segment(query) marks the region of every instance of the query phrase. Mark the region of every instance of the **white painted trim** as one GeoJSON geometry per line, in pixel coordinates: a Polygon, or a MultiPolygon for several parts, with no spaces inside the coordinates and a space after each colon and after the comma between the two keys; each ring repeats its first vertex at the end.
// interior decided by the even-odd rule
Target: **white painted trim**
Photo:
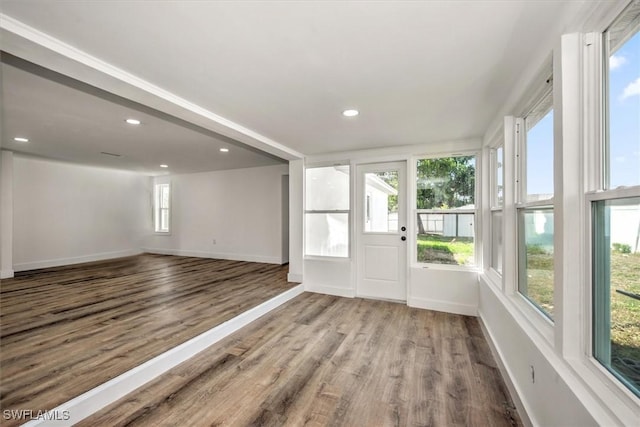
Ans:
{"type": "Polygon", "coordinates": [[[412,156],[416,156],[420,158],[427,156],[451,155],[451,153],[455,153],[478,152],[482,147],[482,140],[479,138],[472,139],[441,141],[435,141],[427,144],[396,146],[370,149],[353,150],[311,155],[307,157],[306,164],[313,165],[319,165],[332,164],[336,162],[343,163],[349,158],[352,165],[401,161],[409,160],[412,156]]]}
{"type": "Polygon", "coordinates": [[[143,251],[136,249],[129,249],[127,250],[117,251],[98,253],[94,254],[68,258],[61,258],[57,259],[31,262],[15,264],[14,269],[15,272],[23,271],[69,265],[89,262],[100,261],[137,255],[141,254],[143,251]]]}
{"type": "Polygon", "coordinates": [[[14,270],[1,270],[0,273],[0,279],[6,279],[13,278],[14,276],[14,270]]]}
{"type": "MultiPolygon", "coordinates": [[[[198,118],[207,120],[209,129],[253,147],[257,148],[288,160],[303,158],[302,154],[269,138],[186,100],[126,71],[59,40],[10,16],[0,13],[0,29],[3,30],[1,36],[6,43],[5,47],[7,51],[21,56],[17,49],[29,50],[32,55],[37,55],[35,46],[66,60],[72,62],[74,67],[83,66],[97,73],[93,76],[88,75],[86,68],[82,70],[87,83],[94,84],[90,79],[94,79],[106,76],[115,80],[121,90],[123,84],[141,91],[145,99],[134,100],[150,106],[152,102],[149,97],[155,98],[154,108],[166,110],[157,106],[158,102],[173,107],[178,107],[181,111],[198,118]]],[[[35,62],[40,62],[36,58],[30,57],[25,59],[35,62]]],[[[114,89],[109,91],[117,94],[114,89]]]]}
{"type": "Polygon", "coordinates": [[[513,375],[511,371],[504,362],[504,357],[499,348],[495,344],[495,340],[493,336],[486,325],[483,320],[482,314],[479,310],[479,314],[478,318],[482,331],[489,346],[510,394],[519,416],[525,426],[529,427],[533,427],[534,423],[529,416],[531,412],[529,409],[520,398],[521,394],[516,384],[512,381],[513,375]]]}
{"type": "MultiPolygon", "coordinates": [[[[512,299],[505,295],[489,283],[484,275],[480,275],[480,281],[479,286],[487,289],[505,309],[512,318],[504,320],[512,323],[526,335],[532,344],[541,354],[550,366],[553,371],[571,390],[575,396],[594,419],[601,425],[613,426],[626,424],[623,420],[631,419],[629,408],[625,408],[618,399],[611,398],[611,390],[601,384],[590,381],[586,381],[583,373],[577,374],[575,369],[568,360],[563,359],[561,355],[555,352],[552,346],[553,341],[548,341],[546,338],[532,322],[530,317],[525,315],[514,303],[512,299]],[[624,412],[616,415],[614,408],[624,412]]],[[[527,412],[532,419],[533,425],[541,425],[535,421],[535,411],[528,410],[527,412]]],[[[493,343],[498,349],[498,354],[502,355],[499,343],[492,339],[493,343]]],[[[482,319],[485,319],[481,309],[479,309],[478,316],[482,319]]],[[[519,397],[526,397],[516,386],[519,397]]],[[[509,362],[501,356],[503,362],[507,367],[509,362]]],[[[523,401],[524,407],[529,408],[525,400],[523,401]]],[[[508,370],[509,378],[514,378],[508,370]]]]}
{"type": "Polygon", "coordinates": [[[478,309],[477,305],[470,305],[453,303],[449,301],[436,300],[409,296],[406,304],[410,307],[437,311],[462,315],[473,316],[478,316],[478,309]]]}
{"type": "Polygon", "coordinates": [[[147,253],[167,255],[185,256],[190,257],[204,258],[219,259],[239,261],[253,262],[275,264],[282,264],[280,257],[276,257],[259,255],[251,255],[232,253],[218,253],[210,252],[175,249],[151,248],[142,248],[143,252],[147,253]]]}
{"type": "Polygon", "coordinates": [[[336,296],[350,298],[355,298],[356,294],[354,289],[349,289],[329,286],[321,285],[305,285],[305,291],[310,292],[323,294],[336,296]]]}
{"type": "Polygon", "coordinates": [[[75,424],[128,394],[216,343],[304,292],[303,286],[299,285],[221,324],[148,361],[49,411],[55,414],[59,414],[68,411],[71,419],[63,421],[47,421],[35,420],[22,425],[27,427],[40,426],[65,426],[75,424]]]}
{"type": "Polygon", "coordinates": [[[303,281],[303,275],[301,274],[292,273],[288,273],[287,278],[288,282],[298,283],[302,283],[303,281]]]}

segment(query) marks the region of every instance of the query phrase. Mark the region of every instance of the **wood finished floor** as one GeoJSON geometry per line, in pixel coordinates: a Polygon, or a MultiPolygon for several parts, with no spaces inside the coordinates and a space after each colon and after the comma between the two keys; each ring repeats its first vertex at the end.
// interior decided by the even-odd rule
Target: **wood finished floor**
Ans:
{"type": "Polygon", "coordinates": [[[283,426],[517,426],[521,424],[476,318],[422,310],[388,302],[352,299],[305,293],[206,350],[79,424],[83,426],[283,426]]]}
{"type": "MultiPolygon", "coordinates": [[[[121,259],[19,273],[16,278],[2,281],[0,290],[0,409],[49,410],[99,385],[201,333],[295,286],[286,280],[287,267],[269,264],[146,254],[121,259]]],[[[0,425],[16,424],[2,419],[0,425]]]]}

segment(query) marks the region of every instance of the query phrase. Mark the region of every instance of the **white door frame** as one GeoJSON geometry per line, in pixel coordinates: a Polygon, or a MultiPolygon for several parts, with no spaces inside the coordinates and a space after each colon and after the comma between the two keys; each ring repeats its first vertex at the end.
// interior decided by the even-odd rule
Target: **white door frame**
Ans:
{"type": "MultiPolygon", "coordinates": [[[[355,237],[355,268],[356,296],[360,297],[407,302],[408,297],[408,272],[409,240],[407,236],[408,225],[407,196],[407,173],[408,163],[405,159],[396,161],[356,164],[356,181],[354,219],[355,237]],[[365,209],[366,201],[364,173],[398,169],[398,192],[400,196],[398,202],[398,217],[397,232],[380,233],[372,232],[364,232],[365,224],[365,209]],[[397,263],[395,272],[390,271],[391,275],[398,278],[394,280],[379,280],[365,277],[366,260],[365,255],[365,246],[369,242],[372,248],[379,248],[382,254],[385,249],[398,248],[397,255],[397,263]],[[390,288],[386,286],[385,281],[392,287],[395,280],[397,288],[390,288]],[[406,240],[400,240],[404,236],[406,240]]],[[[387,253],[393,253],[392,249],[387,253]]]]}

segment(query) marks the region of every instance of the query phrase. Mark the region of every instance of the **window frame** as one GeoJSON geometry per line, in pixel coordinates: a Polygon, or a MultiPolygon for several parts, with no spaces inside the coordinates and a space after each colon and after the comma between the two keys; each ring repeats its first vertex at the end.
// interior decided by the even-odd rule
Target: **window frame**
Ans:
{"type": "MultiPolygon", "coordinates": [[[[604,344],[596,342],[595,337],[596,328],[595,323],[597,310],[595,294],[599,291],[595,278],[596,274],[595,256],[596,252],[594,229],[595,216],[594,209],[595,203],[599,202],[640,197],[640,185],[610,188],[610,150],[609,133],[610,111],[609,107],[610,89],[610,72],[609,63],[611,55],[609,32],[626,13],[631,2],[628,2],[613,16],[601,32],[587,34],[592,40],[593,48],[586,52],[586,74],[590,83],[586,90],[593,95],[593,102],[587,107],[586,120],[596,123],[589,130],[585,155],[586,173],[584,200],[586,246],[584,267],[585,281],[585,300],[583,308],[585,312],[586,321],[584,338],[586,367],[585,374],[593,375],[594,380],[608,388],[619,399],[637,403],[640,398],[640,393],[634,392],[627,386],[626,381],[596,358],[596,346],[604,344]]],[[[633,27],[627,36],[622,38],[622,44],[635,34],[633,27]]],[[[640,31],[640,27],[636,27],[635,31],[640,31]]]]}
{"type": "Polygon", "coordinates": [[[489,233],[488,237],[489,241],[488,250],[489,248],[489,260],[488,264],[489,270],[501,280],[504,271],[494,268],[494,242],[495,234],[493,217],[497,211],[502,215],[501,226],[502,248],[500,251],[500,264],[504,266],[504,216],[505,194],[504,184],[505,182],[505,143],[501,138],[498,142],[491,145],[489,150],[490,192],[489,227],[488,226],[489,233]],[[498,176],[499,171],[501,171],[502,193],[502,199],[498,199],[498,187],[499,183],[498,176]],[[498,160],[498,151],[501,151],[502,155],[501,163],[498,160]]]}
{"type": "Polygon", "coordinates": [[[153,193],[153,225],[154,233],[158,235],[170,235],[172,230],[172,198],[173,192],[170,182],[163,182],[161,183],[155,183],[153,193]],[[168,207],[161,207],[161,188],[167,188],[169,193],[168,198],[168,207]],[[162,217],[161,212],[166,210],[168,218],[167,230],[163,230],[160,228],[161,218],[162,217]]]}
{"type": "Polygon", "coordinates": [[[429,268],[445,270],[470,271],[482,271],[482,266],[480,262],[479,248],[481,244],[478,231],[481,226],[478,221],[480,217],[479,215],[480,205],[479,201],[481,176],[482,172],[482,156],[480,151],[476,150],[471,150],[452,153],[445,153],[418,155],[412,156],[411,166],[412,170],[409,178],[413,180],[412,191],[408,200],[411,205],[410,211],[412,216],[411,222],[414,230],[410,239],[411,245],[411,250],[408,254],[410,257],[410,266],[413,268],[429,268]],[[467,209],[463,210],[455,209],[417,209],[417,188],[416,183],[418,162],[422,160],[455,157],[469,157],[474,157],[475,164],[474,187],[474,209],[467,209]],[[419,228],[418,225],[418,214],[436,213],[451,213],[474,214],[474,224],[473,228],[474,236],[474,247],[473,264],[465,265],[431,263],[418,261],[417,237],[419,228]]]}
{"type": "MultiPolygon", "coordinates": [[[[556,112],[554,103],[553,70],[549,69],[547,74],[543,79],[543,83],[538,86],[534,96],[530,98],[529,106],[520,116],[515,119],[515,176],[516,180],[515,197],[515,216],[516,258],[515,268],[516,272],[515,279],[515,294],[519,296],[538,316],[553,327],[556,308],[554,302],[554,315],[546,311],[535,301],[521,291],[521,283],[526,277],[524,269],[526,248],[524,232],[524,223],[521,218],[529,211],[549,209],[553,212],[555,221],[555,187],[556,183],[555,168],[555,150],[556,146],[555,133],[556,112]],[[554,138],[553,142],[554,152],[553,166],[554,178],[554,194],[548,198],[530,201],[528,200],[527,179],[527,139],[528,131],[536,126],[550,111],[554,111],[553,120],[554,138]],[[527,128],[527,118],[536,113],[541,117],[531,128],[527,128]],[[540,105],[548,105],[550,108],[540,109],[540,105]]],[[[554,223],[554,275],[553,288],[554,300],[556,291],[555,263],[556,235],[554,223]]]]}
{"type": "Polygon", "coordinates": [[[353,243],[352,228],[352,165],[348,162],[324,162],[305,165],[303,169],[304,182],[303,180],[304,196],[303,205],[304,209],[303,214],[303,260],[309,260],[350,261],[352,258],[352,247],[353,243]],[[348,209],[335,210],[315,209],[307,209],[307,199],[308,195],[306,190],[307,170],[311,169],[335,167],[346,167],[348,170],[348,209]],[[321,255],[307,254],[306,238],[307,240],[306,232],[307,216],[311,214],[347,214],[347,247],[346,256],[321,255]]]}

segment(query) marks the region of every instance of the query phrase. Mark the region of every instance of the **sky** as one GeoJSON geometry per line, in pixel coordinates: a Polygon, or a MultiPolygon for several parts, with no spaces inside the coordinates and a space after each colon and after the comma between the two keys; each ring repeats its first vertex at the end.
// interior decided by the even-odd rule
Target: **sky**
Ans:
{"type": "MultiPolygon", "coordinates": [[[[609,106],[610,112],[610,187],[640,185],[640,32],[636,34],[612,54],[609,62],[610,66],[609,106]]],[[[551,112],[527,133],[527,184],[528,194],[553,194],[553,112],[551,112]]]]}
{"type": "Polygon", "coordinates": [[[610,92],[609,97],[610,119],[610,164],[611,168],[610,183],[610,188],[621,186],[640,185],[640,32],[638,32],[610,57],[610,92]]]}

